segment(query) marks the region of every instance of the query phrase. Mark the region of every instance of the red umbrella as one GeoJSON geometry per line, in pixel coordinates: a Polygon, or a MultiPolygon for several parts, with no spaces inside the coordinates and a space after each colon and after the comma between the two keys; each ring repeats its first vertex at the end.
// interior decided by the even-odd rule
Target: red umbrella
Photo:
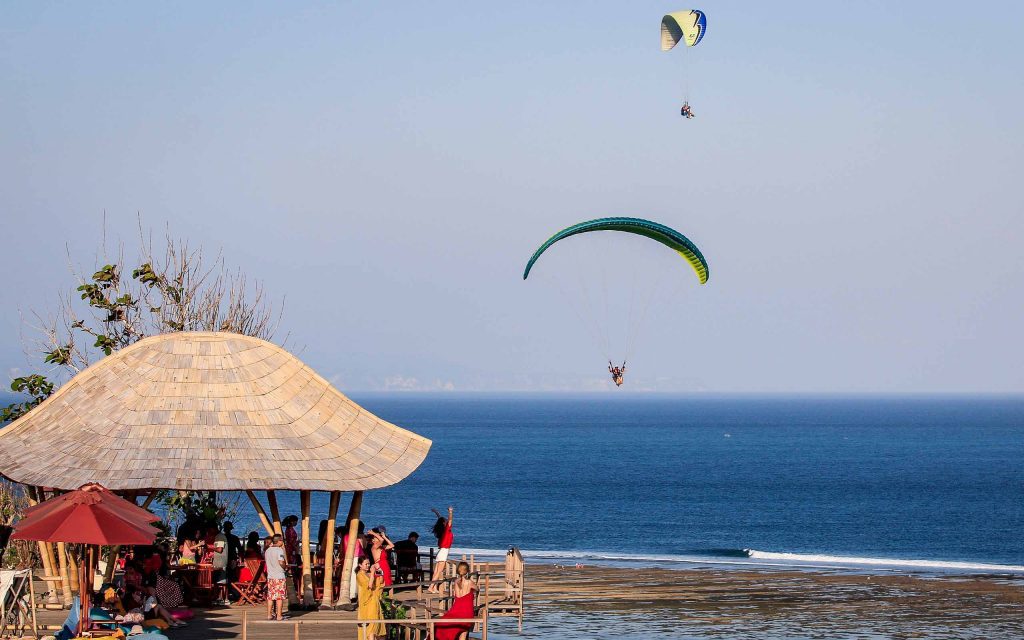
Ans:
{"type": "Polygon", "coordinates": [[[14,529],[13,539],[17,539],[80,543],[101,545],[132,544],[152,544],[157,533],[150,523],[160,521],[159,517],[120,497],[98,484],[89,483],[74,491],[63,494],[27,509],[14,529]]]}
{"type": "Polygon", "coordinates": [[[120,497],[98,484],[88,483],[76,490],[53,498],[26,510],[14,529],[11,539],[31,540],[53,542],[78,543],[89,545],[88,554],[83,555],[81,568],[82,584],[80,589],[82,610],[82,630],[88,629],[89,595],[92,585],[91,573],[98,545],[148,545],[154,542],[159,531],[150,523],[160,520],[157,516],[120,497]]]}

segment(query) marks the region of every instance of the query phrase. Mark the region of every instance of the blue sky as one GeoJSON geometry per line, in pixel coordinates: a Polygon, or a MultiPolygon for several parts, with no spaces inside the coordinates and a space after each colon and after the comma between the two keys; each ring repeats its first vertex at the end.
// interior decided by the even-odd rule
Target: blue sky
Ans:
{"type": "Polygon", "coordinates": [[[1024,7],[1015,3],[882,3],[707,3],[708,34],[696,49],[664,54],[658,49],[660,15],[679,6],[651,2],[537,3],[136,3],[68,4],[19,2],[0,8],[0,217],[4,238],[5,303],[0,311],[0,372],[29,371],[22,345],[22,313],[51,308],[55,294],[70,285],[65,246],[76,264],[91,267],[105,210],[110,231],[133,242],[137,220],[203,244],[287,298],[283,326],[303,359],[343,389],[580,390],[606,387],[603,358],[556,286],[519,277],[528,255],[551,233],[580,219],[634,214],[668,223],[698,242],[711,264],[711,281],[660,301],[631,360],[631,389],[743,392],[1024,392],[1024,345],[1018,335],[1024,311],[1024,204],[1019,175],[1024,162],[1024,45],[1020,38],[1024,7]],[[687,123],[677,115],[684,83],[698,118],[687,123]]]}

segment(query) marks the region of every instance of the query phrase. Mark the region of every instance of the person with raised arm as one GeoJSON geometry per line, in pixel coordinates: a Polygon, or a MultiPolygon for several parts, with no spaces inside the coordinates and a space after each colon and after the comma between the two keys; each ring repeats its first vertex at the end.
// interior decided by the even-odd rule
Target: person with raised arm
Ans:
{"type": "Polygon", "coordinates": [[[432,530],[438,541],[438,547],[433,574],[431,578],[432,583],[428,589],[429,592],[439,592],[438,581],[443,579],[450,550],[454,539],[452,531],[453,515],[453,507],[449,506],[447,510],[447,519],[436,509],[431,509],[437,518],[432,530]]]}
{"type": "Polygon", "coordinates": [[[381,569],[382,575],[382,581],[384,586],[392,586],[393,582],[391,569],[388,557],[388,551],[394,548],[394,545],[387,536],[385,527],[379,526],[366,532],[370,540],[371,546],[370,550],[373,562],[377,566],[381,569]]]}

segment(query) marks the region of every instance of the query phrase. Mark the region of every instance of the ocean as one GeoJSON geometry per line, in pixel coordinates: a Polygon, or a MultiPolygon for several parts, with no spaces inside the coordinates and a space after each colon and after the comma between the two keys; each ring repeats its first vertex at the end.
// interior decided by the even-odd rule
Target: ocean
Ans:
{"type": "MultiPolygon", "coordinates": [[[[1024,573],[1024,397],[841,397],[669,396],[608,393],[567,397],[544,395],[353,394],[353,399],[381,417],[434,440],[425,464],[397,486],[365,493],[362,518],[370,527],[383,523],[396,541],[414,529],[422,534],[421,546],[433,545],[431,508],[455,507],[455,554],[499,555],[512,544],[521,548],[527,558],[552,563],[671,567],[756,565],[847,568],[876,571],[1024,573]]],[[[236,526],[256,529],[257,521],[247,502],[240,502],[236,526]]],[[[326,495],[314,496],[314,525],[327,513],[326,495]]],[[[283,509],[298,514],[298,495],[284,494],[283,509]]]]}

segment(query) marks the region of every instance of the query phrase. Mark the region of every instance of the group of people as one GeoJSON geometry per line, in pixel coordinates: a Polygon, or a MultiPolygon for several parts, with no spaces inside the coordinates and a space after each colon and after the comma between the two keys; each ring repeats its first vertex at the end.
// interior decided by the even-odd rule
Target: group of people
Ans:
{"type": "MultiPolygon", "coordinates": [[[[288,618],[286,605],[291,567],[302,566],[296,515],[282,520],[283,533],[262,538],[254,531],[249,533],[244,542],[234,534],[232,522],[224,522],[221,527],[183,527],[178,530],[177,547],[173,552],[167,544],[127,550],[118,560],[123,570],[117,583],[104,590],[104,606],[126,623],[151,621],[150,625],[162,628],[178,627],[186,624],[176,611],[190,596],[188,583],[174,580],[170,574],[173,566],[211,565],[216,604],[231,604],[233,582],[245,583],[257,578],[249,561],[258,560],[264,564],[258,571],[266,570],[267,620],[284,620],[288,618]]],[[[382,525],[367,529],[359,521],[353,546],[353,578],[350,582],[350,598],[358,601],[358,619],[379,620],[383,618],[381,602],[384,589],[422,573],[419,557],[419,534],[413,530],[404,540],[393,542],[382,525]]],[[[428,591],[436,594],[444,578],[453,541],[453,507],[448,507],[446,514],[432,508],[436,519],[432,529],[438,548],[428,591]]],[[[468,563],[460,562],[450,591],[455,600],[444,617],[458,619],[475,617],[473,593],[477,590],[468,563]]],[[[349,547],[349,535],[345,527],[336,527],[335,532],[334,574],[340,579],[349,547]]],[[[435,637],[440,640],[458,640],[465,638],[472,625],[438,623],[435,637]]],[[[386,635],[384,625],[379,622],[360,625],[359,638],[375,640],[386,635]]],[[[319,543],[314,562],[325,563],[327,520],[320,525],[319,543]]]]}
{"type": "MultiPolygon", "coordinates": [[[[406,540],[394,545],[387,537],[383,527],[376,527],[363,535],[362,529],[356,547],[356,575],[353,583],[358,601],[357,617],[361,620],[383,620],[381,600],[385,588],[393,584],[388,552],[394,550],[399,568],[408,567],[410,562],[418,562],[417,532],[411,532],[406,540]]],[[[457,576],[451,586],[452,605],[442,618],[455,619],[468,619],[475,617],[474,594],[479,589],[470,576],[470,568],[467,562],[459,562],[457,568],[457,576]]],[[[453,507],[448,507],[446,515],[432,508],[437,519],[431,530],[438,540],[438,550],[428,592],[437,593],[444,577],[450,551],[454,538],[452,530],[453,518],[453,507]]],[[[435,627],[434,640],[465,640],[473,624],[462,623],[437,623],[435,627]]],[[[378,622],[370,622],[359,626],[359,640],[375,640],[387,636],[385,625],[378,622]]]]}

